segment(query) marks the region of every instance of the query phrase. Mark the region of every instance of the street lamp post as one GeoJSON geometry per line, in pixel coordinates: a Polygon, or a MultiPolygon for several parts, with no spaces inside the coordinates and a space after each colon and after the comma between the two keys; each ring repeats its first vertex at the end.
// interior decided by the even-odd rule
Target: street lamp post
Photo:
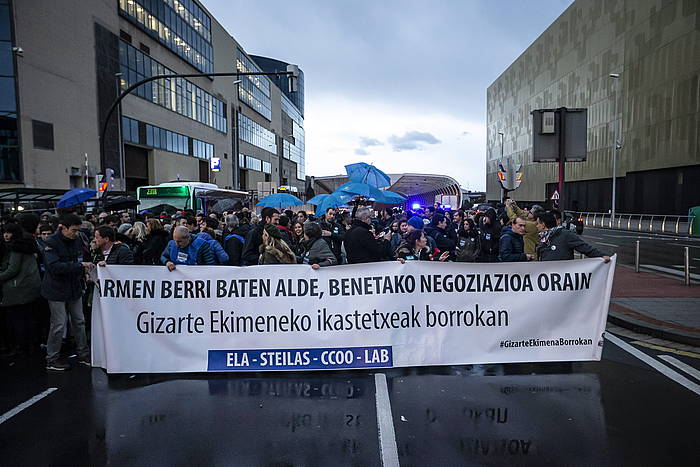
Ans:
{"type": "Polygon", "coordinates": [[[242,189],[240,186],[239,161],[238,157],[239,151],[239,139],[238,110],[238,103],[240,100],[240,90],[239,88],[242,80],[238,79],[233,82],[235,89],[235,97],[236,95],[235,103],[232,107],[233,131],[233,165],[234,169],[233,178],[233,188],[238,190],[242,189]]]}
{"type": "Polygon", "coordinates": [[[163,79],[201,77],[231,77],[252,76],[274,76],[285,75],[289,77],[289,87],[290,91],[296,90],[296,79],[298,76],[298,68],[288,64],[288,71],[284,72],[230,72],[208,73],[169,74],[155,75],[141,80],[133,84],[126,89],[117,97],[108,110],[99,135],[100,141],[100,151],[101,163],[103,170],[105,167],[105,136],[110,118],[123,99],[133,91],[143,84],[153,81],[163,79]]]}
{"type": "Polygon", "coordinates": [[[621,145],[619,140],[621,139],[620,134],[621,133],[620,128],[622,115],[618,108],[618,104],[621,100],[619,95],[620,89],[620,73],[610,73],[609,77],[615,80],[616,85],[615,102],[615,112],[616,118],[620,113],[615,126],[615,131],[613,145],[614,143],[612,154],[612,189],[611,212],[611,222],[610,227],[614,226],[614,221],[616,214],[616,174],[617,158],[621,145]]]}

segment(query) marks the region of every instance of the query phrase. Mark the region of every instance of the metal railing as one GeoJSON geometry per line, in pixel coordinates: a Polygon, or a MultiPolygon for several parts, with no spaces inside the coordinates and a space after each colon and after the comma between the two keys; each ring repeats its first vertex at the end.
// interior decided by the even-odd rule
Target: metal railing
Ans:
{"type": "Polygon", "coordinates": [[[693,232],[693,224],[694,216],[661,215],[639,214],[616,214],[613,219],[610,213],[581,212],[579,217],[583,219],[584,226],[592,227],[607,228],[640,232],[663,233],[669,233],[685,235],[698,235],[700,232],[693,232]]]}

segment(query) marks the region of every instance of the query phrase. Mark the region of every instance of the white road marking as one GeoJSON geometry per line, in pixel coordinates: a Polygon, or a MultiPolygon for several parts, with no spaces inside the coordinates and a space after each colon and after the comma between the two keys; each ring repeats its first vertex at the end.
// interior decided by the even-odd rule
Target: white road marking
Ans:
{"type": "MultiPolygon", "coordinates": [[[[685,265],[671,265],[671,267],[683,269],[685,268],[685,265]]],[[[692,269],[696,268],[696,266],[689,266],[690,269],[692,269]]]]}
{"type": "Polygon", "coordinates": [[[602,237],[598,237],[585,234],[581,236],[587,239],[593,239],[600,240],[604,239],[602,237]]]}
{"type": "Polygon", "coordinates": [[[690,248],[700,248],[700,245],[693,245],[679,244],[675,244],[678,246],[686,246],[690,248]]]}
{"type": "Polygon", "coordinates": [[[669,355],[659,355],[659,358],[664,360],[669,363],[681,370],[692,376],[696,379],[700,381],[700,371],[685,363],[669,355]]]}
{"type": "Polygon", "coordinates": [[[593,242],[598,245],[603,245],[616,248],[619,248],[619,245],[612,244],[608,243],[600,242],[593,242]]]}
{"type": "Polygon", "coordinates": [[[381,458],[383,466],[388,467],[399,466],[398,452],[397,447],[390,401],[388,391],[386,377],[384,373],[377,373],[375,376],[375,389],[377,420],[381,458]]]}
{"type": "Polygon", "coordinates": [[[643,352],[633,347],[613,334],[606,332],[604,337],[622,349],[626,351],[658,371],[672,380],[682,385],[698,395],[700,395],[700,385],[691,381],[643,352]]]}
{"type": "Polygon", "coordinates": [[[22,411],[39,401],[58,389],[57,387],[52,387],[38,394],[7,412],[0,417],[0,425],[22,411]]]}

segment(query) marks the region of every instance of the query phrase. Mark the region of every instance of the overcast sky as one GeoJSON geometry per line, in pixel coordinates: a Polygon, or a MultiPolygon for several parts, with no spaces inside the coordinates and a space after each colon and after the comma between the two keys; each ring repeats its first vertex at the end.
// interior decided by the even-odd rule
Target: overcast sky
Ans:
{"type": "Polygon", "coordinates": [[[465,189],[481,190],[485,189],[486,89],[574,0],[435,0],[431,1],[395,0],[314,1],[291,0],[242,1],[236,0],[202,0],[208,9],[249,54],[263,55],[299,65],[305,74],[306,174],[319,176],[344,173],[344,164],[360,161],[371,162],[389,174],[405,172],[448,174],[457,179],[465,189]]]}

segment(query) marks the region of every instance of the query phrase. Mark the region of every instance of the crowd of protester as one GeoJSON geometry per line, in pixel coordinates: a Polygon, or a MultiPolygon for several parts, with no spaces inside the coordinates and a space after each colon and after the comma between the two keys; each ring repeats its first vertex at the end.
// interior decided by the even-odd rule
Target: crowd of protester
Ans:
{"type": "Polygon", "coordinates": [[[523,210],[511,199],[503,205],[483,210],[443,210],[436,206],[409,212],[387,209],[376,212],[367,207],[344,210],[329,209],[319,218],[300,212],[265,207],[258,215],[244,207],[241,211],[206,215],[188,210],[171,215],[160,213],[103,212],[81,216],[71,213],[58,215],[29,213],[7,214],[2,217],[3,241],[0,245],[0,351],[2,357],[45,352],[47,370],[64,371],[72,367],[63,356],[67,353],[75,355],[78,364],[90,365],[86,318],[90,317],[92,286],[89,274],[96,268],[111,265],[158,265],[172,271],[181,265],[216,265],[245,266],[283,264],[305,264],[314,269],[342,264],[354,264],[384,261],[497,262],[543,261],[573,259],[575,250],[586,256],[610,258],[561,225],[561,214],[558,210],[546,211],[538,205],[523,210]]]}

